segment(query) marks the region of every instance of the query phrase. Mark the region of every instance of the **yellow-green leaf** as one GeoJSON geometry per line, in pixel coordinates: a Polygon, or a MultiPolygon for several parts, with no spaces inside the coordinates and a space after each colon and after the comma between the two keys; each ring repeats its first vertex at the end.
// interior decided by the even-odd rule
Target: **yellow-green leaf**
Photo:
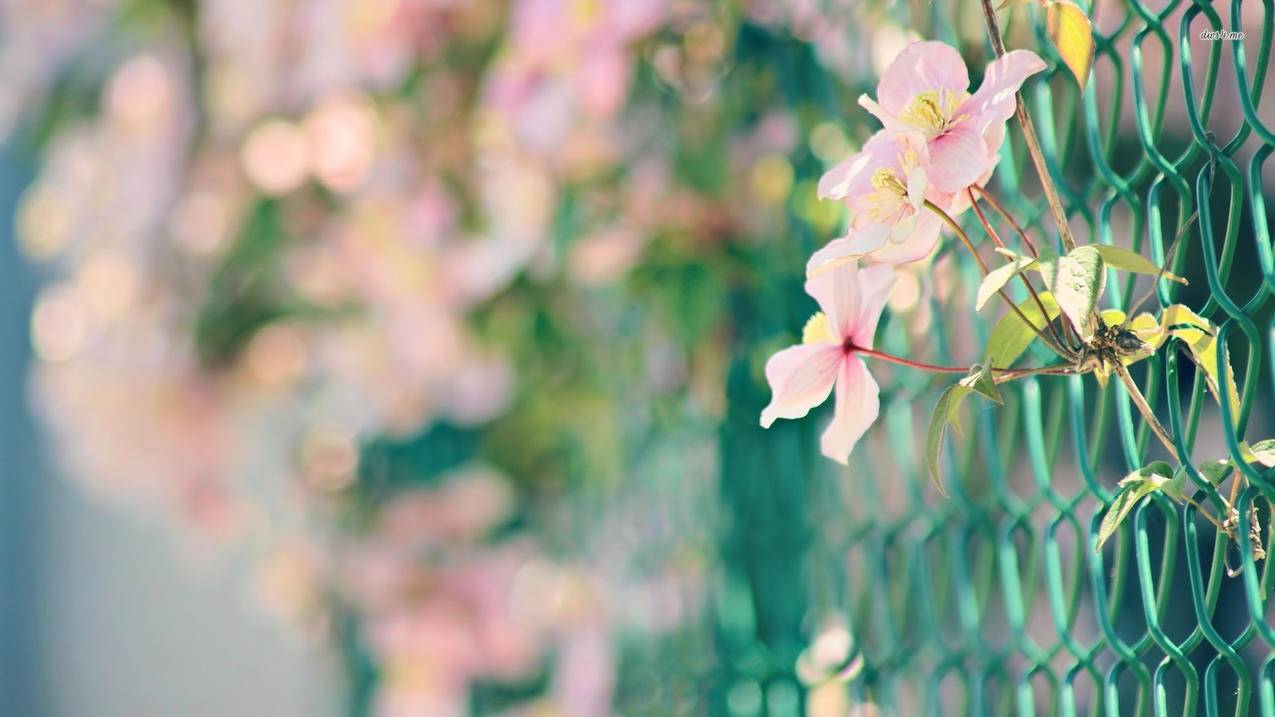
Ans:
{"type": "Polygon", "coordinates": [[[1129,272],[1154,276],[1162,275],[1166,278],[1184,285],[1188,283],[1185,279],[1163,270],[1150,260],[1140,254],[1121,247],[1099,244],[1091,245],[1100,255],[1108,267],[1129,272]]]}
{"type": "Polygon", "coordinates": [[[1165,338],[1165,329],[1151,314],[1145,312],[1135,317],[1129,322],[1128,329],[1138,336],[1142,341],[1150,346],[1153,350],[1157,350],[1162,345],[1165,338]]]}
{"type": "Polygon", "coordinates": [[[1013,311],[1006,313],[994,326],[988,338],[985,366],[997,368],[1008,368],[1019,358],[1037,336],[1032,326],[1043,331],[1050,321],[1058,317],[1060,312],[1056,301],[1050,291],[1039,292],[1039,298],[1045,309],[1047,316],[1043,316],[1035,301],[1031,297],[1018,304],[1018,308],[1031,324],[1027,324],[1013,311]]]}
{"type": "Polygon", "coordinates": [[[1047,32],[1065,63],[1075,78],[1082,91],[1085,88],[1094,57],[1095,46],[1091,23],[1084,9],[1069,0],[1052,0],[1046,5],[1047,25],[1047,32]]]}
{"type": "Polygon", "coordinates": [[[1117,326],[1123,324],[1126,318],[1126,314],[1122,310],[1116,309],[1104,309],[1099,312],[1100,317],[1107,326],[1117,326]]]}
{"type": "Polygon", "coordinates": [[[1216,342],[1217,327],[1184,305],[1177,304],[1165,308],[1161,314],[1160,326],[1163,333],[1177,338],[1187,345],[1191,358],[1204,373],[1207,387],[1219,403],[1223,400],[1224,391],[1230,406],[1233,420],[1238,422],[1240,406],[1239,394],[1228,352],[1225,358],[1225,374],[1218,364],[1216,342]]]}
{"type": "Polygon", "coordinates": [[[976,299],[976,310],[981,311],[989,299],[993,296],[1017,275],[1031,266],[1035,261],[1032,257],[1017,255],[1008,255],[1010,262],[991,271],[986,275],[978,287],[976,299]]]}

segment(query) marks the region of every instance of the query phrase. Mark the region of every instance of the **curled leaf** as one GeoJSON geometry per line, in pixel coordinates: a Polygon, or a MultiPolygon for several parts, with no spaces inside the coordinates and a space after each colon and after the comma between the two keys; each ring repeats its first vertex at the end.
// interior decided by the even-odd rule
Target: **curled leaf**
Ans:
{"type": "Polygon", "coordinates": [[[1216,459],[1204,462],[1199,469],[1200,474],[1207,480],[1215,486],[1221,483],[1231,473],[1231,463],[1229,459],[1216,459]]]}
{"type": "Polygon", "coordinates": [[[1047,32],[1065,63],[1075,78],[1081,90],[1085,88],[1093,61],[1095,48],[1091,22],[1085,10],[1069,0],[1050,0],[1046,6],[1046,22],[1047,32]]]}
{"type": "Polygon", "coordinates": [[[1161,314],[1160,326],[1163,334],[1180,339],[1187,347],[1189,355],[1204,374],[1207,387],[1219,404],[1225,394],[1230,406],[1233,420],[1238,422],[1240,406],[1239,392],[1229,358],[1229,351],[1224,357],[1226,364],[1224,370],[1218,363],[1216,341],[1217,327],[1185,306],[1177,304],[1165,308],[1161,314]]]}

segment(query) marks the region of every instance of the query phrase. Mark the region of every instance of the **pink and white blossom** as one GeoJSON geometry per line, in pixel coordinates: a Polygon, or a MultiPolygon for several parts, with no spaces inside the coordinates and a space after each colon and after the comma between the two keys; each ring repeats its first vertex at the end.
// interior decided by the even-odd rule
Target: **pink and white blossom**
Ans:
{"type": "Polygon", "coordinates": [[[778,418],[798,419],[825,401],[835,387],[835,406],[833,419],[821,437],[821,451],[825,456],[844,464],[858,441],[877,417],[879,410],[879,388],[857,351],[872,348],[875,330],[896,279],[894,268],[882,265],[861,268],[852,261],[809,275],[805,286],[807,293],[816,299],[821,310],[810,319],[803,332],[802,343],[777,353],[766,362],[765,373],[773,393],[771,402],[761,413],[761,426],[767,428],[778,418]]]}
{"type": "Polygon", "coordinates": [[[952,216],[968,207],[967,187],[985,185],[995,168],[1005,136],[1005,124],[1016,109],[1016,93],[1026,79],[1047,66],[1033,51],[1015,50],[988,64],[981,87],[970,95],[968,71],[957,49],[940,42],[915,42],[902,51],[879,80],[876,100],[861,95],[859,103],[880,119],[885,127],[868,141],[862,150],[826,172],[819,185],[820,198],[842,200],[850,211],[849,233],[816,253],[809,264],[811,269],[839,260],[860,257],[899,265],[929,256],[938,240],[943,220],[923,205],[928,201],[952,216]]]}
{"type": "Polygon", "coordinates": [[[875,101],[865,95],[858,99],[861,105],[880,119],[887,130],[893,132],[918,132],[924,137],[931,163],[926,172],[930,182],[941,192],[958,193],[983,179],[997,162],[1004,137],[1004,125],[1015,111],[1017,92],[1026,79],[1048,67],[1038,55],[1028,50],[1013,50],[987,65],[982,85],[972,94],[968,93],[969,77],[964,60],[955,48],[940,42],[917,42],[908,46],[887,69],[879,82],[875,101]]]}

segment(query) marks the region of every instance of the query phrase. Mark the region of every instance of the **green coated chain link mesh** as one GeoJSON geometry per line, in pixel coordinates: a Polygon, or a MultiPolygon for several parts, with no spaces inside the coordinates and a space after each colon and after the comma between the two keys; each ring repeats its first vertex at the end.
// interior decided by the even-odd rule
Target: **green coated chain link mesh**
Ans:
{"type": "MultiPolygon", "coordinates": [[[[1089,377],[1045,377],[1013,383],[1002,407],[979,409],[944,453],[949,500],[935,494],[921,461],[921,427],[944,382],[902,371],[883,381],[881,418],[844,473],[816,454],[815,441],[826,415],[759,430],[756,415],[769,396],[752,367],[741,360],[728,381],[729,414],[722,435],[723,565],[712,609],[722,665],[711,689],[714,715],[799,715],[821,699],[869,714],[1058,715],[1275,715],[1275,618],[1270,561],[1255,562],[1249,545],[1221,539],[1195,508],[1154,495],[1143,501],[1101,553],[1094,548],[1099,522],[1120,477],[1162,454],[1118,382],[1103,390],[1089,377]],[[832,615],[853,640],[850,656],[831,693],[802,681],[794,665],[832,615]]],[[[1079,242],[1120,243],[1162,262],[1176,235],[1185,230],[1172,270],[1191,279],[1186,288],[1162,281],[1152,304],[1184,303],[1221,326],[1219,350],[1228,352],[1243,394],[1238,417],[1214,402],[1190,361],[1167,348],[1134,372],[1181,451],[1197,460],[1239,455],[1239,443],[1271,437],[1275,402],[1275,263],[1263,179],[1275,142],[1272,101],[1262,104],[1275,20],[1273,1],[1096,0],[1087,4],[1098,36],[1094,78],[1081,95],[1044,35],[1043,14],[1022,4],[1005,28],[1009,46],[1037,48],[1052,66],[1023,89],[1079,242]],[[1243,39],[1209,40],[1205,31],[1243,31],[1243,39]]],[[[991,51],[972,42],[983,21],[977,1],[906,4],[912,30],[960,46],[976,75],[991,51]]],[[[993,186],[1037,237],[1058,236],[1013,123],[1009,144],[993,186]]],[[[1249,506],[1253,504],[1269,551],[1275,470],[1249,470],[1238,502],[1241,536],[1249,535],[1249,506]]],[[[796,333],[812,307],[753,306],[754,318],[796,333]]],[[[1121,309],[1142,291],[1112,280],[1103,304],[1121,309]]],[[[910,353],[900,326],[886,323],[882,341],[893,353],[910,353]]],[[[1192,473],[1198,503],[1212,510],[1222,500],[1208,483],[1192,473]]],[[[956,257],[965,286],[977,286],[978,271],[965,257],[956,257]]],[[[981,338],[998,312],[988,309],[973,330],[981,338]]],[[[938,346],[945,346],[943,320],[930,329],[938,346]]],[[[786,302],[804,298],[795,283],[784,288],[786,302]]]]}

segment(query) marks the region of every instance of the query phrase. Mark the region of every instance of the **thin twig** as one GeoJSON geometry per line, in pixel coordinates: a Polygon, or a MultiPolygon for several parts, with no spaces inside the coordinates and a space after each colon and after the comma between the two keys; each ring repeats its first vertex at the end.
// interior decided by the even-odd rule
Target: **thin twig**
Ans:
{"type": "Polygon", "coordinates": [[[972,189],[978,191],[981,198],[985,199],[1002,218],[1010,224],[1033,257],[1039,259],[1040,255],[1036,246],[1024,229],[998,199],[983,187],[972,185],[972,189]]]}
{"type": "MultiPolygon", "coordinates": [[[[923,205],[939,215],[958,237],[979,265],[983,276],[989,274],[989,269],[986,263],[978,253],[969,236],[955,219],[927,198],[923,205]]],[[[1053,351],[1064,358],[1070,358],[1074,353],[1063,349],[1030,320],[1026,316],[1002,287],[997,293],[1017,316],[1053,351]]],[[[1041,318],[1047,326],[1050,319],[1046,312],[1041,318]]]]}
{"type": "Polygon", "coordinates": [[[1117,363],[1115,367],[1115,371],[1124,385],[1128,394],[1152,431],[1173,456],[1177,457],[1180,462],[1184,462],[1168,433],[1156,416],[1141,391],[1124,365],[1117,363]]]}
{"type": "MultiPolygon", "coordinates": [[[[995,230],[982,212],[972,191],[967,188],[967,194],[973,210],[986,233],[998,247],[1005,250],[1006,246],[995,230]]],[[[1040,311],[1042,316],[1048,318],[1048,313],[1040,297],[1025,272],[1019,272],[1018,277],[1024,285],[1040,311]]],[[[1062,339],[1053,327],[1052,322],[1048,322],[1044,325],[1056,343],[1062,344],[1062,339]]]]}
{"type": "MultiPolygon", "coordinates": [[[[1045,193],[1059,231],[1063,245],[1068,252],[1073,251],[1076,247],[1058,191],[1051,177],[1032,121],[1020,92],[1015,94],[1016,100],[1016,115],[1023,132],[1025,143],[1045,193]]],[[[1005,48],[991,0],[981,0],[987,31],[994,51],[998,58],[1005,54],[1005,48]]]]}

